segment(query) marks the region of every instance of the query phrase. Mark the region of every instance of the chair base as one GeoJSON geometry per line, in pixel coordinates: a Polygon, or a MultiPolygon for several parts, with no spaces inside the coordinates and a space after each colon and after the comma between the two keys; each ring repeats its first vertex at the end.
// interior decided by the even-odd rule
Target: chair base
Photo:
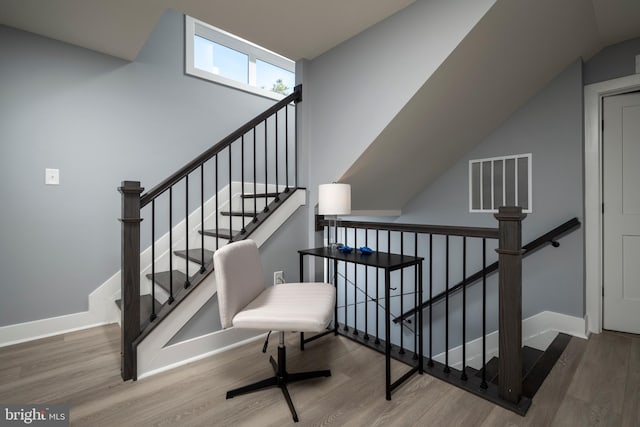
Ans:
{"type": "Polygon", "coordinates": [[[278,361],[277,363],[271,355],[270,362],[273,368],[275,375],[271,377],[246,386],[231,390],[227,392],[226,397],[228,399],[241,395],[250,393],[264,389],[276,386],[280,388],[291,412],[294,422],[299,422],[298,417],[286,384],[321,377],[327,377],[331,376],[330,370],[323,370],[294,373],[288,373],[286,369],[286,347],[278,346],[278,361]]]}

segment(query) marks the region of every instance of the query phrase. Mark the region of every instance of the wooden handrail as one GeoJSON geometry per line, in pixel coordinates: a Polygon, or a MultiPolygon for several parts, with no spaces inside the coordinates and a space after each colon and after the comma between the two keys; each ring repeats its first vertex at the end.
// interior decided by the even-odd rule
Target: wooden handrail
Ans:
{"type": "MultiPolygon", "coordinates": [[[[338,228],[354,228],[374,230],[379,230],[425,234],[459,236],[498,239],[498,228],[475,227],[457,226],[427,225],[419,224],[395,223],[357,221],[339,221],[338,228]]],[[[317,226],[323,227],[331,225],[330,221],[320,216],[316,222],[317,226]]]]}
{"type": "Polygon", "coordinates": [[[297,85],[292,93],[230,134],[215,145],[204,152],[147,192],[141,196],[141,208],[145,206],[169,188],[174,185],[203,164],[210,159],[262,122],[292,102],[297,104],[302,101],[302,85],[297,85]]]}

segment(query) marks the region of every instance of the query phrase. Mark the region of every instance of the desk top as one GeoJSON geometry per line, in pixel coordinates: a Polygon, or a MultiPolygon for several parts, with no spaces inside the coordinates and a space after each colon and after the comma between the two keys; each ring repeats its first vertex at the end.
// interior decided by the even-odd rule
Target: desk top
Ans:
{"type": "Polygon", "coordinates": [[[398,269],[409,266],[420,264],[424,258],[383,252],[374,252],[370,254],[363,254],[354,249],[352,253],[346,254],[341,252],[336,249],[334,250],[328,247],[320,247],[322,248],[307,249],[297,251],[302,255],[308,255],[322,257],[335,260],[349,262],[363,265],[392,270],[398,269]]]}

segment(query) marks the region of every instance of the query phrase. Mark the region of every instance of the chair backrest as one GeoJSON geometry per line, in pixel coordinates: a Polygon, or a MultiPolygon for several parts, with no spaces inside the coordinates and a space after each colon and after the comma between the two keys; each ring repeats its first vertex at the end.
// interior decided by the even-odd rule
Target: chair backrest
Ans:
{"type": "Polygon", "coordinates": [[[225,245],[214,253],[213,258],[217,289],[220,317],[222,328],[227,328],[231,326],[233,317],[261,293],[265,290],[263,270],[256,243],[251,240],[244,240],[225,245]]]}

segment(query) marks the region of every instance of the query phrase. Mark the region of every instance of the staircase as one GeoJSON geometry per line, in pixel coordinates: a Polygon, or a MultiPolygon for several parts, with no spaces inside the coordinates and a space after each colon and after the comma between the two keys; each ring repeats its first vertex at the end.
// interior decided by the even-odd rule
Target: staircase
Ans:
{"type": "Polygon", "coordinates": [[[157,334],[153,331],[179,308],[179,323],[171,321],[168,330],[173,331],[186,323],[193,314],[215,294],[215,285],[209,277],[213,271],[213,253],[228,242],[251,238],[263,242],[305,199],[305,191],[297,186],[296,116],[289,113],[301,99],[301,85],[294,92],[245,124],[147,192],[135,181],[124,181],[119,189],[122,195],[122,261],[120,298],[115,301],[121,312],[122,346],[122,380],[137,379],[139,361],[147,367],[154,365],[138,357],[138,347],[153,357],[167,345],[166,331],[157,334]],[[179,306],[204,285],[208,288],[205,292],[197,291],[198,297],[190,298],[187,310],[179,306]],[[164,335],[161,343],[154,337],[152,345],[145,342],[153,335],[164,335]],[[149,245],[141,252],[141,241],[149,245]],[[286,212],[272,217],[275,212],[286,212]]]}
{"type": "MultiPolygon", "coordinates": [[[[205,219],[204,227],[199,223],[190,232],[190,246],[203,242],[205,246],[192,248],[187,251],[183,241],[173,245],[171,262],[168,253],[161,257],[155,257],[156,264],[169,265],[175,268],[150,273],[142,272],[142,279],[141,289],[149,291],[140,295],[140,315],[141,329],[145,330],[158,316],[165,304],[170,305],[175,301],[176,291],[186,290],[196,286],[213,271],[212,261],[215,250],[231,241],[243,240],[249,236],[263,221],[292,195],[295,190],[282,187],[278,192],[269,192],[265,195],[264,190],[244,193],[234,192],[230,209],[228,201],[224,203],[215,214],[205,219]],[[196,234],[205,237],[198,241],[196,234]]],[[[224,188],[216,197],[220,200],[228,190],[224,188]]],[[[120,310],[122,306],[122,298],[117,298],[115,303],[120,310]]],[[[241,183],[232,183],[234,190],[243,187],[241,183]]],[[[251,189],[252,183],[244,183],[244,189],[251,189]]],[[[205,202],[205,211],[207,204],[214,204],[213,200],[205,202]]],[[[198,211],[189,215],[197,217],[198,211]]],[[[257,188],[265,188],[260,183],[257,188]]],[[[174,234],[178,232],[174,226],[174,234]]],[[[148,333],[154,328],[149,328],[148,333]]]]}

